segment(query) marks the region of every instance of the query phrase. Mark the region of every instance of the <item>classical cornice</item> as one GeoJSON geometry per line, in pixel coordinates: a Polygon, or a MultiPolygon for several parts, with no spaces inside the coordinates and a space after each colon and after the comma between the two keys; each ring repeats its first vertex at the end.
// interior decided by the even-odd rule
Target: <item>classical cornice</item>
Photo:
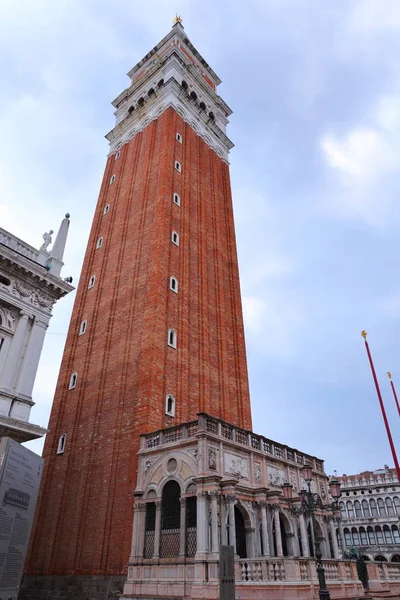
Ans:
{"type": "Polygon", "coordinates": [[[4,416],[0,416],[0,437],[9,437],[20,443],[22,443],[42,437],[48,432],[48,429],[23,421],[17,419],[4,416]]]}
{"type": "Polygon", "coordinates": [[[43,266],[28,257],[16,252],[11,248],[0,243],[0,268],[3,263],[4,270],[15,272],[15,276],[21,276],[34,285],[45,285],[49,293],[53,296],[55,300],[62,297],[74,289],[70,284],[60,278],[53,275],[43,266]]]}
{"type": "Polygon", "coordinates": [[[228,154],[233,144],[204,111],[199,110],[195,103],[188,100],[187,95],[175,79],[171,78],[152,96],[146,102],[143,107],[136,110],[129,114],[105,136],[110,143],[110,154],[114,153],[124,144],[128,142],[145,128],[151,121],[155,120],[166,110],[171,106],[207,144],[218,156],[228,163],[228,154]]]}

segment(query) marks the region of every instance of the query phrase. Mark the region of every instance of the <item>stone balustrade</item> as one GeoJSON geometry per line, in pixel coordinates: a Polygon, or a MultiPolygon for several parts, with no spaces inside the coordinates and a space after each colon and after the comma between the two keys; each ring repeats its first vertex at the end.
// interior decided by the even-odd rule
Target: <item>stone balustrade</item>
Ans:
{"type": "Polygon", "coordinates": [[[146,449],[156,448],[175,443],[180,443],[184,440],[192,437],[201,432],[227,440],[241,446],[260,451],[272,457],[278,458],[286,462],[302,466],[306,462],[312,464],[313,468],[318,471],[323,472],[323,462],[314,457],[308,455],[264,437],[231,425],[201,412],[197,421],[186,423],[179,426],[165,429],[142,436],[141,448],[146,449]]]}
{"type": "MultiPolygon", "coordinates": [[[[235,572],[236,590],[243,600],[255,600],[265,596],[261,595],[274,586],[274,597],[290,600],[301,593],[304,598],[317,597],[318,581],[315,559],[259,557],[252,559],[235,559],[235,572]]],[[[143,592],[161,588],[177,591],[185,586],[186,591],[196,584],[197,573],[204,575],[201,561],[180,558],[174,565],[161,561],[150,560],[129,569],[128,581],[140,583],[143,592]]],[[[354,598],[363,596],[363,589],[358,577],[355,561],[331,560],[323,560],[327,585],[332,599],[345,597],[354,598]]],[[[370,587],[374,591],[383,591],[400,592],[400,564],[382,563],[367,563],[370,587]]],[[[208,598],[218,598],[218,560],[210,560],[207,567],[209,592],[208,598]]]]}
{"type": "Polygon", "coordinates": [[[20,254],[36,262],[39,262],[39,251],[28,244],[24,242],[15,236],[0,228],[0,243],[6,246],[20,254]]]}

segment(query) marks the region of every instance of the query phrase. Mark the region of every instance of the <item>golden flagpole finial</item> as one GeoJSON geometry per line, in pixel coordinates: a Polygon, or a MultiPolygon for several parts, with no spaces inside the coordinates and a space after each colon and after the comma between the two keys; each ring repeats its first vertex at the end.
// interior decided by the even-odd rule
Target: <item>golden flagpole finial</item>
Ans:
{"type": "Polygon", "coordinates": [[[362,330],[361,333],[361,335],[365,340],[367,336],[367,334],[366,330],[362,330]]]}
{"type": "Polygon", "coordinates": [[[391,373],[392,372],[387,372],[388,378],[391,379],[392,378],[391,373]]]}
{"type": "Polygon", "coordinates": [[[173,20],[173,25],[177,24],[178,23],[182,24],[183,20],[181,16],[176,13],[176,14],[173,20]]]}

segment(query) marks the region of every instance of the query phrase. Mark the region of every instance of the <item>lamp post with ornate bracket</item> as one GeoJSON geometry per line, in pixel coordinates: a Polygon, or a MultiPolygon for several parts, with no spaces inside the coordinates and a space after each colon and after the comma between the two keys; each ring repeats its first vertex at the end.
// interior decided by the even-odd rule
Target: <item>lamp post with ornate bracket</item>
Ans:
{"type": "Polygon", "coordinates": [[[283,494],[285,499],[289,502],[290,510],[294,513],[300,513],[310,517],[311,521],[311,529],[312,539],[317,566],[317,572],[319,584],[319,596],[320,600],[330,600],[330,594],[326,587],[325,572],[322,561],[322,553],[320,547],[320,541],[316,536],[316,521],[315,514],[317,510],[322,511],[336,511],[338,508],[338,500],[340,496],[340,484],[336,479],[331,480],[329,484],[331,495],[335,501],[330,504],[324,504],[321,498],[318,494],[311,491],[311,484],[313,477],[311,464],[305,464],[301,470],[303,477],[307,484],[307,490],[301,490],[300,495],[300,506],[295,506],[292,504],[293,500],[293,485],[289,483],[283,483],[283,494]]]}

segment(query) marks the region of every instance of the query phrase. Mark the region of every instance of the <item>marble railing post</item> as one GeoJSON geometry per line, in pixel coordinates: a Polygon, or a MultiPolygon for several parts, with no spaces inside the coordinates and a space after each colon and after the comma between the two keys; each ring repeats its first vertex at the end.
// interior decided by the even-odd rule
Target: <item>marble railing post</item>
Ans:
{"type": "Polygon", "coordinates": [[[186,550],[186,512],[186,498],[182,497],[180,499],[180,543],[179,556],[185,556],[186,550]]]}
{"type": "Polygon", "coordinates": [[[218,528],[218,503],[219,493],[217,490],[213,490],[208,493],[211,499],[211,553],[218,553],[219,549],[218,528]]]}
{"type": "Polygon", "coordinates": [[[266,509],[267,505],[266,501],[260,501],[259,504],[261,512],[262,537],[263,547],[263,556],[269,556],[270,554],[269,541],[266,509]]]}
{"type": "Polygon", "coordinates": [[[155,527],[154,550],[153,557],[159,557],[160,553],[160,549],[161,527],[161,501],[159,500],[155,502],[156,510],[155,527]]]}
{"type": "Polygon", "coordinates": [[[309,543],[306,524],[304,514],[300,513],[299,516],[300,532],[301,542],[303,554],[304,557],[309,557],[310,555],[309,543]]]}
{"type": "Polygon", "coordinates": [[[276,544],[277,556],[282,558],[283,554],[283,550],[281,533],[280,516],[279,507],[274,507],[274,520],[275,528],[276,544]]]}
{"type": "Polygon", "coordinates": [[[337,559],[339,558],[339,552],[338,548],[337,539],[333,517],[329,521],[330,531],[331,535],[332,543],[334,558],[337,559]]]}

